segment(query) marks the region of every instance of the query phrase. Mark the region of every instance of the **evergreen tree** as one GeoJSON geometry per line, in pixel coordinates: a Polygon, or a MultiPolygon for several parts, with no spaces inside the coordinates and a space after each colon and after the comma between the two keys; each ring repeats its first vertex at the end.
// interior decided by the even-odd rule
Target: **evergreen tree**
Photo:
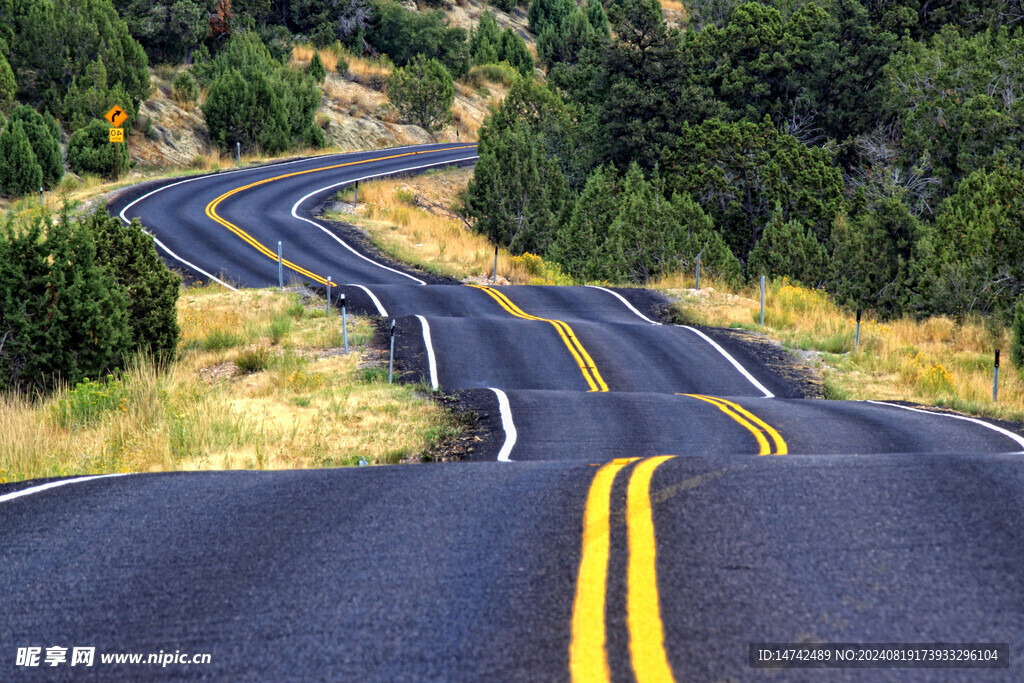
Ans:
{"type": "Polygon", "coordinates": [[[93,233],[96,242],[97,260],[108,268],[127,297],[128,326],[131,332],[131,348],[149,353],[159,360],[169,360],[175,352],[179,332],[176,306],[182,278],[169,270],[157,254],[152,238],[145,233],[137,220],[128,225],[116,217],[97,211],[84,220],[83,228],[93,233]]]}
{"type": "MultiPolygon", "coordinates": [[[[90,64],[102,62],[109,80],[107,90],[119,89],[117,104],[135,117],[139,103],[149,96],[150,82],[147,57],[142,47],[132,38],[124,21],[120,19],[110,0],[16,0],[10,5],[9,16],[0,16],[0,25],[12,26],[14,36],[9,59],[19,86],[19,99],[30,104],[42,103],[49,112],[64,112],[65,97],[75,78],[81,78],[90,64]]],[[[105,110],[88,115],[103,116],[105,110]]]]}
{"type": "Polygon", "coordinates": [[[539,36],[547,27],[552,26],[557,30],[574,10],[576,6],[574,0],[531,0],[528,12],[529,30],[539,36]]]}
{"type": "Polygon", "coordinates": [[[753,279],[762,275],[770,277],[785,277],[810,287],[817,287],[826,279],[827,252],[811,231],[796,220],[784,221],[780,211],[776,211],[771,220],[765,228],[760,239],[751,251],[748,258],[748,276],[753,279]]]}
{"type": "Polygon", "coordinates": [[[233,69],[216,77],[210,87],[202,110],[210,132],[211,139],[222,149],[234,148],[237,142],[247,151],[258,149],[268,154],[278,154],[289,147],[289,122],[286,108],[266,75],[256,71],[250,71],[245,78],[239,71],[233,69]]]}
{"type": "Polygon", "coordinates": [[[537,254],[545,253],[562,219],[562,214],[568,204],[568,192],[564,178],[556,162],[544,153],[542,142],[526,121],[519,120],[507,127],[486,133],[487,142],[479,147],[479,156],[468,191],[470,212],[476,219],[475,228],[496,244],[507,247],[514,254],[529,252],[537,254]]]}
{"type": "Polygon", "coordinates": [[[496,243],[507,247],[514,253],[545,254],[558,227],[567,219],[572,207],[571,196],[565,174],[555,154],[567,141],[572,125],[559,98],[545,87],[529,79],[523,79],[515,83],[502,103],[486,119],[480,131],[479,158],[467,191],[467,209],[476,220],[475,229],[496,243]]]}
{"type": "Polygon", "coordinates": [[[597,36],[603,39],[610,39],[610,24],[602,2],[599,0],[587,0],[586,11],[588,21],[597,36]]]}
{"type": "Polygon", "coordinates": [[[115,105],[122,107],[129,116],[124,126],[130,128],[133,123],[136,113],[132,107],[130,98],[118,82],[108,88],[107,70],[102,61],[97,60],[86,66],[84,73],[73,78],[65,96],[62,106],[63,117],[71,130],[75,131],[100,118],[115,105]]]}
{"type": "Polygon", "coordinates": [[[713,217],[733,251],[743,259],[760,237],[765,225],[781,210],[781,222],[797,221],[808,227],[820,243],[827,243],[832,224],[843,203],[843,186],[841,173],[826,150],[805,145],[792,136],[780,134],[768,120],[758,124],[748,122],[728,123],[713,119],[696,126],[685,124],[673,150],[666,155],[664,166],[670,189],[695,196],[713,217]]]}
{"type": "Polygon", "coordinates": [[[569,220],[560,224],[547,255],[562,266],[566,273],[579,280],[597,280],[596,256],[598,247],[604,240],[608,227],[616,217],[617,209],[615,198],[617,178],[613,168],[600,166],[589,175],[582,191],[576,198],[569,220]]]}
{"type": "Polygon", "coordinates": [[[118,173],[125,173],[131,168],[131,160],[125,150],[115,149],[115,144],[109,143],[109,127],[104,121],[94,120],[72,134],[67,145],[67,162],[70,169],[77,174],[92,174],[109,178],[114,178],[115,162],[119,166],[118,173]]]}
{"type": "Polygon", "coordinates": [[[0,50],[0,115],[10,111],[16,90],[16,83],[14,74],[2,50],[0,50]]]}
{"type": "Polygon", "coordinates": [[[60,145],[60,130],[57,123],[52,116],[41,114],[29,107],[22,105],[15,110],[11,117],[11,121],[21,121],[36,159],[40,166],[42,173],[42,183],[45,188],[53,188],[63,176],[64,170],[60,145]]]}
{"type": "Polygon", "coordinates": [[[34,153],[22,122],[16,120],[9,123],[0,138],[0,190],[4,195],[13,197],[35,192],[42,186],[43,178],[42,171],[34,153]]]}
{"type": "Polygon", "coordinates": [[[421,54],[407,66],[396,69],[388,80],[388,97],[406,119],[420,126],[432,134],[449,124],[452,119],[451,109],[454,102],[454,86],[452,78],[447,69],[437,59],[425,59],[421,54]]]}
{"type": "Polygon", "coordinates": [[[323,83],[326,77],[326,69],[317,50],[314,54],[307,68],[307,73],[316,83],[323,83]]]}
{"type": "Polygon", "coordinates": [[[925,226],[916,245],[915,274],[923,312],[947,314],[960,318],[973,312],[997,314],[1005,318],[1010,316],[1017,297],[1024,293],[1024,169],[1016,163],[1000,165],[991,172],[975,171],[959,183],[956,193],[942,203],[934,224],[925,226]]]}
{"type": "Polygon", "coordinates": [[[492,12],[485,11],[481,13],[478,25],[470,34],[469,51],[474,64],[490,64],[499,62],[498,49],[501,43],[501,32],[492,12]]]}
{"type": "Polygon", "coordinates": [[[587,16],[581,9],[576,9],[560,27],[548,26],[537,39],[538,60],[550,67],[556,64],[574,65],[579,62],[585,50],[592,49],[596,46],[598,38],[597,34],[591,25],[587,16]]]}
{"type": "Polygon", "coordinates": [[[501,35],[499,53],[499,59],[508,63],[525,78],[532,78],[534,70],[534,59],[522,38],[511,28],[507,28],[501,35]]]}
{"type": "Polygon", "coordinates": [[[908,307],[912,253],[922,227],[906,206],[896,198],[888,198],[838,216],[832,232],[831,274],[828,288],[838,302],[854,309],[872,309],[882,316],[891,317],[902,315],[908,307]]]}
{"type": "Polygon", "coordinates": [[[51,390],[63,382],[74,384],[86,377],[100,377],[120,366],[130,348],[130,331],[127,324],[126,299],[108,270],[97,263],[92,234],[65,214],[57,220],[38,218],[26,228],[18,228],[10,218],[4,229],[10,240],[0,241],[0,262],[6,264],[0,277],[0,337],[6,338],[0,353],[0,388],[30,392],[51,390]]]}

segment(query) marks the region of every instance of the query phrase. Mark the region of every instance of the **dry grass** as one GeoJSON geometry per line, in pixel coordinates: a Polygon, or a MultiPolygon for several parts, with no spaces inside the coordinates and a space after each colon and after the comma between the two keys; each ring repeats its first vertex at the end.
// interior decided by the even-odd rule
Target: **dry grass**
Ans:
{"type": "MultiPolygon", "coordinates": [[[[471,230],[452,210],[473,173],[469,169],[428,173],[414,178],[380,181],[360,185],[359,196],[360,203],[357,214],[333,214],[332,218],[353,222],[367,230],[376,245],[396,259],[419,266],[431,272],[466,280],[490,279],[494,268],[494,247],[487,238],[471,230]]],[[[501,248],[498,259],[498,280],[515,284],[568,284],[568,280],[549,264],[534,256],[515,257],[501,248]]],[[[350,194],[344,199],[351,201],[350,194]]]]}
{"type": "Polygon", "coordinates": [[[855,316],[832,303],[822,291],[794,286],[782,280],[769,284],[766,294],[765,328],[759,326],[759,287],[735,291],[718,283],[702,283],[702,291],[693,290],[693,275],[676,275],[659,281],[655,287],[677,298],[680,317],[693,323],[759,330],[819,362],[826,382],[826,392],[834,398],[900,400],[945,406],[965,412],[1004,419],[1024,420],[1024,374],[1002,364],[998,404],[992,401],[993,350],[1000,347],[1006,356],[1011,341],[1008,330],[977,318],[959,324],[949,318],[937,317],[919,321],[908,318],[883,323],[869,316],[863,317],[859,346],[854,350],[855,316]]]}
{"type": "Polygon", "coordinates": [[[338,63],[338,56],[334,51],[327,49],[318,49],[309,44],[298,44],[293,47],[291,57],[292,65],[303,67],[307,66],[317,52],[328,74],[336,71],[338,63]]]}
{"type": "Polygon", "coordinates": [[[679,0],[660,0],[661,7],[666,10],[670,10],[674,12],[678,12],[682,17],[686,17],[686,9],[683,2],[679,0]]]}
{"type": "Polygon", "coordinates": [[[341,325],[339,317],[325,318],[320,303],[306,308],[295,295],[267,289],[227,292],[219,288],[185,289],[178,304],[181,325],[180,360],[163,372],[144,359],[137,359],[119,377],[60,392],[36,403],[17,396],[0,396],[0,482],[51,476],[98,473],[237,468],[284,469],[356,464],[361,458],[372,464],[393,463],[412,458],[459,429],[437,404],[417,394],[413,386],[386,383],[386,371],[366,364],[366,348],[372,331],[369,321],[350,317],[350,355],[340,355],[341,325]],[[235,363],[258,348],[266,369],[244,374],[235,363]]]}

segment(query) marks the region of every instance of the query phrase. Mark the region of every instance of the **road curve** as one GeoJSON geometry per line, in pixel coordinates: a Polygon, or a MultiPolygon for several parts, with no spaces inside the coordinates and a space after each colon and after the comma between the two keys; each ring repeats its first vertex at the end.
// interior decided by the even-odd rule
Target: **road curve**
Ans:
{"type": "MultiPolygon", "coordinates": [[[[112,214],[141,218],[173,264],[233,285],[264,286],[277,284],[276,243],[281,240],[292,277],[309,282],[331,276],[356,310],[397,320],[399,365],[407,379],[433,384],[478,406],[492,446],[475,463],[304,471],[153,474],[0,486],[0,638],[4,676],[45,672],[48,677],[430,680],[684,680],[760,678],[746,661],[751,642],[999,642],[1018,653],[1024,642],[1024,535],[1016,522],[1024,511],[1024,437],[1002,426],[890,404],[807,400],[752,349],[720,331],[663,324],[651,299],[639,292],[577,287],[476,287],[438,283],[364,251],[315,219],[315,208],[340,185],[377,173],[413,172],[424,165],[473,162],[471,145],[436,145],[296,161],[158,184],[127,192],[110,204],[112,214]],[[94,667],[18,666],[18,648],[39,647],[43,658],[52,646],[97,648],[94,667]],[[210,663],[107,664],[101,653],[210,653],[210,663]]],[[[876,668],[871,678],[973,679],[970,669],[914,671],[876,668]]],[[[984,672],[987,679],[1020,680],[1015,658],[1010,668],[984,672]]]]}

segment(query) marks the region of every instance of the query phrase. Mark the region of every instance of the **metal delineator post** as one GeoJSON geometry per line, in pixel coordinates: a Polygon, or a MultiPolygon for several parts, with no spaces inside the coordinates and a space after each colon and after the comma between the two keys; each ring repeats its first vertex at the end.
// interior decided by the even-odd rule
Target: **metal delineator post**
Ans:
{"type": "Polygon", "coordinates": [[[347,317],[346,310],[346,298],[344,293],[342,293],[340,301],[342,314],[344,352],[346,355],[348,352],[347,317]]]}
{"type": "Polygon", "coordinates": [[[998,397],[998,383],[1000,359],[1000,350],[997,348],[994,355],[994,368],[993,391],[993,401],[997,403],[998,397]]]}
{"type": "Polygon", "coordinates": [[[760,279],[760,324],[763,328],[764,325],[765,309],[765,276],[761,274],[760,279]]]}
{"type": "Polygon", "coordinates": [[[392,383],[393,379],[394,349],[395,326],[396,322],[393,318],[390,329],[390,346],[389,365],[388,384],[392,383]]]}

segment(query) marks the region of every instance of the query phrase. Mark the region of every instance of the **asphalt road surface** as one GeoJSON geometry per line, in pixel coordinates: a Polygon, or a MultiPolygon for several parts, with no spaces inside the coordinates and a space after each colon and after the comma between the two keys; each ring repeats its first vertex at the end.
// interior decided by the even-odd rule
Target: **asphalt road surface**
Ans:
{"type": "Polygon", "coordinates": [[[575,287],[474,287],[448,283],[378,259],[347,232],[315,220],[316,208],[342,185],[374,175],[474,160],[471,145],[438,145],[298,161],[134,188],[111,202],[111,213],[142,219],[173,266],[234,286],[272,286],[278,282],[277,242],[281,240],[287,280],[337,284],[353,309],[395,320],[402,374],[475,403],[491,440],[475,462],[307,471],[148,474],[23,483],[0,488],[0,678],[343,680],[837,680],[1021,680],[1024,639],[1024,441],[1016,427],[881,403],[808,400],[762,353],[722,331],[661,324],[655,298],[642,292],[575,287]],[[973,643],[1008,668],[909,668],[761,670],[747,660],[750,643],[973,643]],[[110,663],[110,655],[152,655],[158,663],[110,663]],[[94,664],[75,663],[75,648],[94,648],[94,664]]]}

